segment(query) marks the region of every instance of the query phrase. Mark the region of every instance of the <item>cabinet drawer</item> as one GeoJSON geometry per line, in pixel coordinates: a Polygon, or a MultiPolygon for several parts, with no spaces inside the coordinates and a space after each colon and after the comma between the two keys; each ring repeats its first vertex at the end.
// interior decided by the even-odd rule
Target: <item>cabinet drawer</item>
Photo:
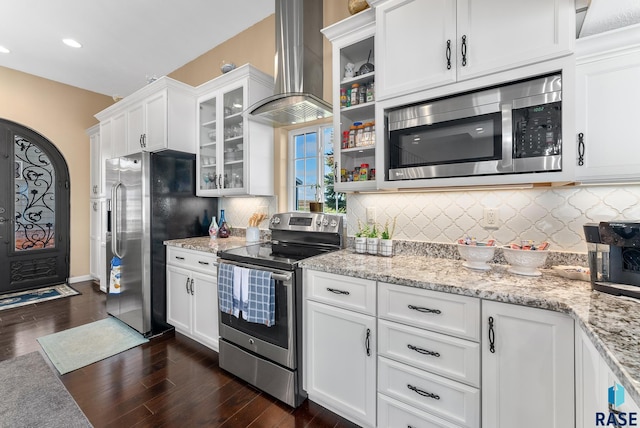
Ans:
{"type": "Polygon", "coordinates": [[[371,315],[375,315],[376,285],[375,281],[311,270],[305,270],[305,280],[306,298],[351,310],[371,315]]]}
{"type": "Polygon", "coordinates": [[[437,428],[458,428],[459,426],[422,411],[382,394],[378,394],[378,428],[395,427],[406,427],[437,428]]]}
{"type": "Polygon", "coordinates": [[[378,358],[378,392],[399,400],[410,405],[464,427],[479,427],[480,396],[479,389],[462,384],[382,357],[378,358]]]}
{"type": "Polygon", "coordinates": [[[383,320],[378,320],[378,353],[383,356],[456,380],[478,387],[480,383],[480,349],[478,343],[383,320]]]}
{"type": "Polygon", "coordinates": [[[480,299],[472,297],[458,295],[387,283],[379,283],[378,317],[407,324],[472,340],[479,341],[480,299]]]}
{"type": "Polygon", "coordinates": [[[182,267],[186,269],[195,269],[199,271],[216,275],[216,268],[215,264],[217,258],[216,254],[180,248],[169,246],[167,246],[167,258],[166,263],[169,265],[182,267]]]}

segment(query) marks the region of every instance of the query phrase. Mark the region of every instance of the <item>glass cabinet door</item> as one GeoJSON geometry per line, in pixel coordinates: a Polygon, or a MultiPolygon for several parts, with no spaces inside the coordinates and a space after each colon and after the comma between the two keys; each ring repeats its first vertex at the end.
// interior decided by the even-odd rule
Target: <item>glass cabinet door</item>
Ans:
{"type": "Polygon", "coordinates": [[[222,167],[223,189],[240,189],[244,187],[244,119],[242,113],[244,109],[244,89],[242,86],[223,94],[223,109],[224,115],[223,122],[224,140],[222,156],[223,156],[222,167]]]}
{"type": "Polygon", "coordinates": [[[217,142],[218,138],[217,131],[217,98],[215,97],[200,103],[200,115],[199,120],[200,126],[199,145],[199,163],[200,177],[198,178],[200,189],[206,190],[219,188],[220,182],[217,172],[217,142]]]}

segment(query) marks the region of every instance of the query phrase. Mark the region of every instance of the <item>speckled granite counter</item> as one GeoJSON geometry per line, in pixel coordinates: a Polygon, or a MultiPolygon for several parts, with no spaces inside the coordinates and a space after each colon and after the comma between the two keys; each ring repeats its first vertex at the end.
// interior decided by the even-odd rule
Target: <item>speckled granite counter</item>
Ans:
{"type": "Polygon", "coordinates": [[[591,290],[590,282],[571,280],[557,276],[550,270],[543,270],[542,277],[524,277],[507,272],[508,266],[496,264],[488,272],[476,271],[464,268],[460,260],[433,258],[416,255],[399,255],[389,258],[358,254],[349,249],[309,258],[303,262],[302,267],[338,274],[415,287],[552,310],[569,314],[592,341],[612,370],[636,402],[640,404],[640,301],[613,296],[591,290]]]}
{"type": "Polygon", "coordinates": [[[229,249],[236,248],[248,245],[244,236],[232,236],[228,238],[219,238],[213,241],[211,241],[209,237],[200,237],[179,239],[164,241],[165,245],[200,251],[212,253],[215,253],[229,249]]]}

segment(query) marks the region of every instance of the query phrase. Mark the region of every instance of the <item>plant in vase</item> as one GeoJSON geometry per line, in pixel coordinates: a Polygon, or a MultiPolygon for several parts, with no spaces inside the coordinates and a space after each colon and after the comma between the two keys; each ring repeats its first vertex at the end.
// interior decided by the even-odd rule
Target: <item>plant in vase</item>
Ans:
{"type": "Polygon", "coordinates": [[[363,225],[358,219],[358,230],[355,234],[355,249],[357,253],[366,253],[367,249],[367,237],[370,233],[370,229],[368,224],[363,225]]]}
{"type": "Polygon", "coordinates": [[[379,232],[377,228],[375,222],[367,235],[367,253],[375,255],[378,253],[378,247],[380,238],[379,237],[379,232]]]}
{"type": "Polygon", "coordinates": [[[380,247],[380,255],[389,257],[393,255],[393,242],[392,238],[395,230],[396,224],[396,217],[394,217],[392,223],[391,228],[389,228],[389,220],[387,219],[385,223],[384,228],[381,234],[380,247]]]}

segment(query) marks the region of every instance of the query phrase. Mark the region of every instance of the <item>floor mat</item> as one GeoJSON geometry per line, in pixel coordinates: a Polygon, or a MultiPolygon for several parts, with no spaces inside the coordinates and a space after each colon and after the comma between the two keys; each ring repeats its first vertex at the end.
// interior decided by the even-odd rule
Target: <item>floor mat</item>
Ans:
{"type": "Polygon", "coordinates": [[[112,317],[42,337],[37,339],[51,361],[61,374],[64,374],[117,354],[144,343],[149,342],[140,333],[115,318],[112,317]]]}
{"type": "Polygon", "coordinates": [[[0,295],[0,310],[8,309],[31,304],[81,294],[66,284],[57,284],[59,285],[45,287],[37,289],[0,295]]]}

